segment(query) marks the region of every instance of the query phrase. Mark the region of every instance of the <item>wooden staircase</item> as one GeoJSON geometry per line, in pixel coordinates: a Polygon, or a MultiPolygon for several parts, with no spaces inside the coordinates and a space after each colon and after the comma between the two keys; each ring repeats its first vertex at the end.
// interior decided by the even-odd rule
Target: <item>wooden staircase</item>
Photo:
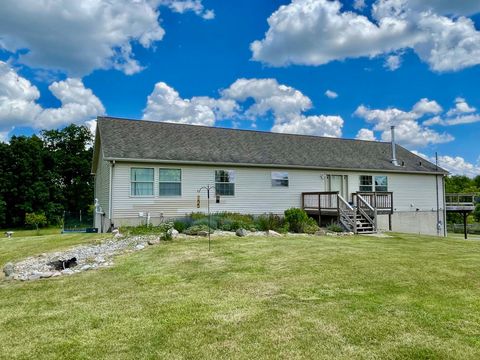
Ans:
{"type": "Polygon", "coordinates": [[[363,196],[357,193],[355,197],[355,204],[351,205],[337,192],[315,192],[313,193],[302,193],[302,208],[308,213],[321,216],[324,215],[337,216],[340,224],[344,227],[345,230],[357,234],[377,233],[377,208],[372,206],[363,196]]]}

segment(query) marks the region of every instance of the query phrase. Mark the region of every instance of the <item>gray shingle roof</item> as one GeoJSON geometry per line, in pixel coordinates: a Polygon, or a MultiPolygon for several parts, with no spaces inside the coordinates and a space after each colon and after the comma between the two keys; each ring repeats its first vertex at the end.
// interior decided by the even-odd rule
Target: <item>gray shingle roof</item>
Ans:
{"type": "MultiPolygon", "coordinates": [[[[436,172],[435,165],[421,158],[400,146],[396,146],[397,158],[400,164],[404,163],[404,166],[394,166],[391,162],[391,143],[300,135],[273,133],[257,131],[241,130],[158,122],[121,119],[107,117],[98,117],[98,128],[105,159],[127,159],[232,164],[240,164],[306,167],[330,169],[372,170],[406,172],[436,172]]],[[[442,169],[437,170],[442,173],[447,172],[442,169]]]]}

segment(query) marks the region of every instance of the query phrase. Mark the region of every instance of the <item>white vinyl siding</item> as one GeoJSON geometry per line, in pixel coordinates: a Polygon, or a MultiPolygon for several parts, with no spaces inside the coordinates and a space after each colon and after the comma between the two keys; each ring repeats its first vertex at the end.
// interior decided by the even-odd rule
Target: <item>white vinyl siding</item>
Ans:
{"type": "MultiPolygon", "coordinates": [[[[114,218],[119,219],[131,219],[132,223],[137,220],[139,212],[150,212],[153,221],[162,217],[180,217],[190,213],[200,211],[205,212],[207,207],[206,197],[202,195],[200,210],[196,206],[197,192],[200,187],[215,184],[215,171],[225,169],[213,166],[177,165],[171,163],[167,166],[135,163],[122,163],[117,161],[113,179],[114,197],[113,201],[114,218]],[[131,197],[130,192],[130,167],[136,167],[143,168],[150,166],[156,169],[163,168],[181,169],[182,181],[182,191],[180,196],[168,197],[155,196],[149,197],[131,197]]],[[[271,183],[272,168],[242,167],[231,167],[235,172],[235,196],[221,196],[219,205],[215,201],[215,197],[211,196],[211,212],[229,211],[256,214],[271,213],[282,214],[288,207],[301,207],[301,192],[328,191],[328,181],[327,174],[347,176],[349,196],[351,202],[351,193],[359,191],[359,185],[360,175],[380,176],[386,174],[359,172],[339,172],[316,170],[284,169],[275,169],[275,171],[288,172],[289,178],[289,187],[273,187],[271,183]]],[[[414,211],[418,208],[422,211],[431,211],[436,208],[435,187],[435,176],[431,175],[388,173],[388,191],[392,191],[395,211],[414,211]]],[[[440,206],[443,210],[443,198],[441,184],[439,190],[440,206]]],[[[155,184],[159,183],[159,171],[155,170],[155,184]]],[[[440,185],[442,176],[438,176],[440,185]]]]}

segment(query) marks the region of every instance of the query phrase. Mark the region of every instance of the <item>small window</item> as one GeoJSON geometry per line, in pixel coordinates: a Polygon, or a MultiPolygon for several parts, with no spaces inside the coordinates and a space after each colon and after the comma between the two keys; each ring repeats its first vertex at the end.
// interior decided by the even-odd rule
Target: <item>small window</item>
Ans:
{"type": "Polygon", "coordinates": [[[271,182],[273,187],[288,187],[289,185],[289,179],[288,172],[272,172],[271,175],[271,182]]]}
{"type": "Polygon", "coordinates": [[[215,181],[216,195],[227,196],[234,196],[235,192],[235,170],[215,170],[215,181]]]}
{"type": "Polygon", "coordinates": [[[159,171],[159,196],[181,196],[181,169],[168,169],[160,168],[159,171]]]}
{"type": "Polygon", "coordinates": [[[136,196],[154,196],[154,168],[131,168],[131,195],[136,196]]]}
{"type": "Polygon", "coordinates": [[[387,192],[388,190],[388,181],[387,176],[375,176],[375,191],[378,192],[387,192]]]}
{"type": "Polygon", "coordinates": [[[360,183],[359,190],[362,192],[371,192],[373,191],[372,176],[361,175],[360,178],[360,183]]]}

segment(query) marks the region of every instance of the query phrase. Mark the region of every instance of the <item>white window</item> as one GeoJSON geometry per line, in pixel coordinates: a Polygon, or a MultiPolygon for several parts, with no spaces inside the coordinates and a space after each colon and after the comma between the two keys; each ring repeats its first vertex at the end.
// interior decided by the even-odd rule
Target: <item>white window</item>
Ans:
{"type": "Polygon", "coordinates": [[[289,185],[289,177],[288,172],[272,172],[271,175],[271,182],[273,187],[288,187],[289,185]]]}
{"type": "Polygon", "coordinates": [[[154,168],[131,168],[131,195],[136,196],[154,196],[154,168]]]}
{"type": "Polygon", "coordinates": [[[215,183],[216,195],[227,196],[235,196],[235,170],[215,170],[215,183]]]}
{"type": "Polygon", "coordinates": [[[375,191],[378,192],[387,192],[388,190],[388,180],[387,176],[375,176],[375,191]]]}
{"type": "Polygon", "coordinates": [[[362,192],[384,192],[388,191],[388,180],[387,176],[379,176],[361,175],[360,178],[360,185],[359,190],[362,192]]]}
{"type": "Polygon", "coordinates": [[[173,169],[159,168],[159,196],[181,196],[181,169],[173,169]]]}

